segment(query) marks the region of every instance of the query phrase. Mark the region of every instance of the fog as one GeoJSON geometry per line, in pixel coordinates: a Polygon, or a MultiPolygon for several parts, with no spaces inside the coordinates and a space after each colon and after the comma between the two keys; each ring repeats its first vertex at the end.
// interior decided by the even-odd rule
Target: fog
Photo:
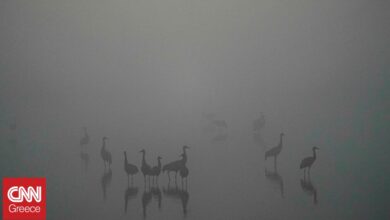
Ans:
{"type": "Polygon", "coordinates": [[[40,176],[47,178],[47,219],[331,219],[389,219],[389,164],[390,102],[390,2],[385,0],[324,1],[242,0],[181,1],[175,0],[116,0],[112,1],[82,0],[37,0],[33,1],[1,0],[0,5],[0,148],[1,177],[40,176]],[[142,155],[139,151],[145,148],[147,164],[157,165],[157,156],[162,156],[162,165],[180,159],[183,144],[191,147],[187,150],[189,175],[186,188],[178,176],[177,185],[173,179],[169,182],[166,173],[160,173],[158,185],[145,183],[141,171],[134,177],[132,196],[125,171],[123,151],[127,151],[128,161],[140,168],[142,155]],[[303,157],[312,156],[312,146],[320,147],[308,182],[299,166],[303,157]],[[279,144],[279,133],[284,133],[282,149],[275,165],[272,158],[264,159],[265,152],[279,144]],[[108,136],[107,149],[112,155],[111,169],[105,168],[101,154],[103,136],[108,136]],[[84,137],[83,126],[91,139],[85,146],[80,146],[80,138],[84,137]],[[254,132],[253,123],[263,115],[265,122],[254,132]],[[85,154],[90,159],[85,168],[85,154]],[[107,191],[104,199],[102,187],[107,191]],[[227,123],[220,126],[216,121],[227,123]],[[125,203],[126,194],[130,199],[125,203]]]}

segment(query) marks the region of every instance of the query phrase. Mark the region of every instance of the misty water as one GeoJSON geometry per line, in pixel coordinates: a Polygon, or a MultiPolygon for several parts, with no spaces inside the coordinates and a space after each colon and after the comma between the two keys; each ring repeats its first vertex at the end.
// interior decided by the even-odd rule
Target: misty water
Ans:
{"type": "Polygon", "coordinates": [[[47,219],[349,219],[390,219],[389,169],[390,153],[390,98],[390,27],[390,1],[338,1],[216,0],[208,1],[162,0],[135,1],[131,0],[98,1],[92,0],[56,0],[12,1],[0,1],[0,177],[47,177],[47,219]],[[189,174],[186,187],[179,178],[168,183],[166,172],[160,175],[158,184],[145,184],[139,172],[129,184],[124,168],[124,150],[129,162],[140,167],[142,156],[138,151],[146,149],[146,162],[154,167],[160,155],[164,164],[180,159],[183,144],[191,148],[187,150],[189,174]],[[302,159],[311,155],[314,145],[319,148],[309,179],[299,167],[302,159]],[[278,145],[281,132],[285,133],[283,147],[275,165],[272,157],[265,160],[265,152],[278,145]],[[105,168],[100,152],[104,135],[108,137],[107,149],[112,155],[112,169],[105,168]],[[254,121],[263,113],[265,122],[257,132],[253,130],[254,121]],[[83,127],[87,127],[90,141],[86,146],[79,146],[83,134],[83,127]],[[87,168],[83,158],[89,158],[87,168]]]}

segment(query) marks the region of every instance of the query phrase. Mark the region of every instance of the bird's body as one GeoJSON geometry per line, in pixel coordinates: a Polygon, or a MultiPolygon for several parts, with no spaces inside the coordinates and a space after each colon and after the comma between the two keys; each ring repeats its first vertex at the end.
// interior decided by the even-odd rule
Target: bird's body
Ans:
{"type": "Polygon", "coordinates": [[[278,145],[265,152],[265,160],[269,157],[274,157],[276,162],[276,159],[278,155],[279,155],[283,147],[283,139],[284,133],[281,133],[280,136],[280,141],[278,145]]]}
{"type": "Polygon", "coordinates": [[[84,135],[80,140],[80,146],[84,146],[89,144],[90,139],[88,134],[87,129],[86,127],[82,128],[84,129],[84,135]]]}
{"type": "Polygon", "coordinates": [[[151,175],[154,179],[155,176],[157,181],[159,176],[160,175],[162,166],[161,163],[161,159],[162,159],[159,155],[157,158],[157,162],[158,162],[157,166],[152,167],[151,171],[151,175]]]}
{"type": "Polygon", "coordinates": [[[151,172],[151,168],[149,164],[148,165],[145,159],[145,155],[146,153],[144,149],[140,151],[142,154],[142,158],[141,171],[144,177],[145,184],[146,182],[146,176],[149,176],[150,178],[151,172]]]}
{"type": "MultiPolygon", "coordinates": [[[[163,167],[162,171],[164,172],[166,171],[168,175],[169,180],[170,178],[169,173],[171,172],[175,172],[175,179],[177,176],[177,172],[186,164],[187,160],[187,156],[186,156],[181,159],[167,164],[163,166],[163,167]]],[[[183,154],[186,155],[186,149],[190,148],[187,146],[183,146],[183,154]]]]}
{"type": "Polygon", "coordinates": [[[101,150],[101,156],[104,162],[104,166],[106,167],[106,163],[107,163],[109,167],[112,163],[112,159],[111,154],[106,148],[106,140],[108,139],[107,137],[103,137],[102,142],[103,142],[101,150]]]}
{"type": "Polygon", "coordinates": [[[137,174],[138,172],[138,170],[137,166],[136,166],[132,164],[128,163],[126,151],[124,153],[125,160],[124,158],[124,169],[128,176],[128,177],[131,176],[133,180],[133,175],[137,174]]]}
{"type": "Polygon", "coordinates": [[[300,165],[300,169],[304,169],[304,173],[306,169],[309,169],[309,173],[311,168],[311,167],[314,163],[316,159],[316,150],[320,149],[316,147],[313,147],[312,149],[313,153],[313,156],[304,158],[301,162],[300,165]]]}

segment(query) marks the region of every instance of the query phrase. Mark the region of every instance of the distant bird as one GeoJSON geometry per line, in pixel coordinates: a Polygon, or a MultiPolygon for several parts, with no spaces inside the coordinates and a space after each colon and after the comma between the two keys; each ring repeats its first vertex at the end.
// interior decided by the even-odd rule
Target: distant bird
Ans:
{"type": "Polygon", "coordinates": [[[280,136],[280,140],[278,145],[265,152],[265,159],[266,161],[268,157],[274,157],[275,162],[276,164],[277,157],[280,153],[282,149],[283,145],[283,139],[284,133],[281,133],[280,136]]]}
{"type": "MultiPolygon", "coordinates": [[[[182,164],[182,168],[181,166],[179,173],[181,177],[182,183],[182,187],[183,185],[183,179],[186,178],[186,186],[187,184],[187,178],[189,174],[189,171],[187,167],[186,168],[186,164],[185,162],[182,164]]],[[[184,161],[188,161],[187,160],[187,155],[183,153],[184,154],[181,154],[182,157],[184,161]]]]}
{"type": "Polygon", "coordinates": [[[90,141],[90,138],[88,134],[87,129],[86,127],[83,127],[84,132],[84,136],[80,139],[80,146],[88,145],[90,141]]]}
{"type": "Polygon", "coordinates": [[[253,131],[260,131],[265,125],[265,118],[263,114],[262,112],[260,118],[256,119],[253,123],[253,131]]]}
{"type": "Polygon", "coordinates": [[[153,167],[152,166],[151,172],[151,176],[156,179],[156,183],[158,183],[158,178],[161,172],[161,166],[162,168],[161,161],[162,157],[158,156],[157,159],[158,165],[153,167]]]}
{"type": "Polygon", "coordinates": [[[105,169],[106,167],[106,162],[110,168],[111,162],[112,164],[112,160],[111,153],[110,152],[106,150],[106,140],[108,139],[107,137],[103,137],[102,140],[103,144],[102,145],[101,152],[101,156],[104,162],[105,169]]]}
{"type": "MultiPolygon", "coordinates": [[[[175,161],[167,164],[163,166],[163,172],[167,171],[167,174],[170,181],[170,172],[175,172],[175,181],[177,178],[177,173],[187,161],[187,155],[180,160],[175,161]]],[[[183,154],[186,155],[186,150],[190,148],[189,147],[185,145],[184,147],[183,145],[183,154]]]]}
{"type": "Polygon", "coordinates": [[[319,150],[319,148],[315,146],[312,148],[313,154],[313,156],[304,158],[301,162],[300,167],[300,169],[304,169],[304,175],[307,168],[308,168],[308,171],[310,175],[310,171],[311,167],[315,161],[316,159],[316,150],[319,150]]]}
{"type": "Polygon", "coordinates": [[[129,177],[130,175],[133,183],[133,175],[137,174],[138,172],[138,170],[137,166],[136,166],[132,164],[128,163],[126,151],[124,151],[124,169],[127,174],[128,178],[129,181],[129,177]]]}
{"type": "Polygon", "coordinates": [[[149,164],[148,165],[145,159],[145,153],[146,153],[144,149],[138,152],[142,153],[142,160],[141,171],[144,177],[144,183],[146,183],[146,176],[149,176],[149,181],[150,183],[151,168],[149,164]]]}

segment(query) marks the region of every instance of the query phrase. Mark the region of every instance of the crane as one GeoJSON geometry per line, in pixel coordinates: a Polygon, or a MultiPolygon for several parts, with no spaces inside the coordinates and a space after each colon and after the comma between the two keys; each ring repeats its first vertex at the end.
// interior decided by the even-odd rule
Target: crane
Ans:
{"type": "Polygon", "coordinates": [[[112,159],[111,154],[108,150],[107,152],[106,145],[106,140],[108,139],[107,137],[103,137],[102,140],[101,156],[104,162],[105,169],[106,167],[106,162],[110,168],[111,162],[112,164],[112,159]]]}
{"type": "MultiPolygon", "coordinates": [[[[181,159],[176,161],[174,161],[163,166],[163,172],[167,171],[167,174],[170,182],[170,172],[175,172],[175,180],[177,180],[177,172],[181,169],[182,165],[186,163],[187,159],[187,157],[186,156],[181,159]]],[[[183,154],[186,155],[186,150],[190,148],[189,147],[185,145],[184,145],[182,149],[183,149],[183,154]]]]}
{"type": "Polygon", "coordinates": [[[133,183],[133,175],[134,175],[138,173],[138,169],[137,166],[134,165],[129,163],[127,159],[127,154],[125,150],[124,152],[124,169],[127,174],[128,178],[128,183],[129,181],[129,176],[131,176],[131,180],[132,180],[131,182],[133,183]]]}
{"type": "Polygon", "coordinates": [[[276,165],[277,157],[280,153],[282,149],[283,145],[283,139],[284,133],[281,133],[280,136],[280,140],[278,145],[265,152],[265,159],[266,161],[268,157],[274,157],[274,161],[276,165]]]}
{"type": "Polygon", "coordinates": [[[307,157],[302,160],[300,165],[300,169],[304,169],[304,176],[306,172],[306,169],[308,169],[308,173],[310,176],[310,171],[311,167],[315,161],[316,159],[316,150],[319,150],[319,148],[315,146],[312,148],[313,154],[313,156],[311,156],[307,157]]]}

